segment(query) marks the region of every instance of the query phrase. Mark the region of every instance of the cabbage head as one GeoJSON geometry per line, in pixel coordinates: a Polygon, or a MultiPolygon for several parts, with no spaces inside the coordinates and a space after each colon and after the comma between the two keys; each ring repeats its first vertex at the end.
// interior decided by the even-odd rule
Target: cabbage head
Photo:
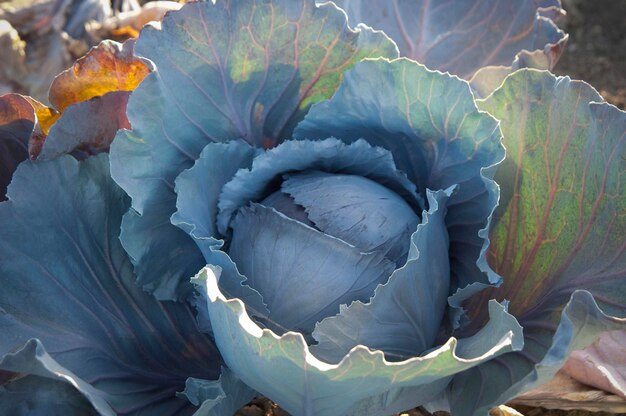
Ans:
{"type": "MultiPolygon", "coordinates": [[[[109,152],[78,163],[69,156],[19,166],[0,209],[0,277],[8,282],[0,295],[0,326],[9,336],[0,341],[0,369],[27,375],[0,392],[0,402],[18,402],[27,391],[58,392],[65,407],[94,409],[101,414],[163,414],[229,415],[257,394],[265,395],[293,415],[389,415],[418,406],[462,416],[486,415],[490,409],[552,378],[572,350],[589,345],[601,331],[623,328],[626,321],[626,201],[624,184],[626,114],[610,105],[589,85],[537,69],[521,69],[519,48],[539,49],[536,39],[508,50],[516,31],[546,33],[545,45],[562,45],[562,33],[545,22],[559,2],[510,2],[520,13],[490,54],[482,47],[457,62],[449,51],[472,50],[456,26],[443,26],[449,35],[428,32],[423,44],[408,35],[396,43],[383,32],[350,22],[360,19],[397,37],[388,22],[368,21],[358,1],[317,5],[312,0],[219,1],[191,3],[165,17],[161,27],[145,27],[135,46],[135,54],[154,66],[128,99],[126,114],[131,128],[119,130],[109,152]],[[517,58],[501,85],[475,83],[476,74],[517,58]],[[425,60],[432,70],[410,58],[425,60]]],[[[493,28],[511,20],[506,11],[488,13],[460,8],[473,30],[494,17],[493,28]]],[[[424,7],[421,19],[427,25],[456,16],[424,7]]]]}

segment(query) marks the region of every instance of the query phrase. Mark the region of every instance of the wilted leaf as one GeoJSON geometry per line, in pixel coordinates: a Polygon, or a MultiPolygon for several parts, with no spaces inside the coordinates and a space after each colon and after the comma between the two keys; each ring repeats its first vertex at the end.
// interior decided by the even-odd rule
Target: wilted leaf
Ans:
{"type": "Polygon", "coordinates": [[[83,57],[79,59],[68,69],[64,71],[56,77],[50,88],[49,100],[56,109],[62,112],[70,105],[114,91],[132,91],[150,71],[148,65],[142,60],[133,55],[134,42],[127,42],[123,44],[112,41],[104,41],[97,46],[93,48],[83,57]]]}
{"type": "Polygon", "coordinates": [[[563,368],[564,373],[581,382],[615,394],[626,400],[626,330],[603,333],[592,345],[585,349],[573,352],[563,368]]]}
{"type": "Polygon", "coordinates": [[[0,97],[0,202],[6,199],[5,195],[13,174],[20,163],[28,158],[28,143],[35,127],[36,118],[34,110],[27,100],[19,94],[8,94],[0,97]]]}
{"type": "Polygon", "coordinates": [[[130,127],[126,114],[126,107],[130,91],[115,91],[107,93],[103,96],[94,97],[86,101],[77,103],[68,107],[57,122],[52,126],[42,148],[38,158],[45,160],[76,151],[83,152],[89,155],[107,151],[118,129],[130,127]]]}
{"type": "Polygon", "coordinates": [[[361,23],[386,32],[397,43],[401,54],[425,65],[429,68],[451,73],[467,79],[483,67],[497,65],[510,66],[518,54],[537,50],[549,57],[550,65],[555,64],[567,36],[550,20],[561,13],[559,0],[441,0],[434,2],[426,0],[336,0],[337,4],[346,10],[352,26],[361,23]]]}
{"type": "Polygon", "coordinates": [[[511,405],[522,405],[552,409],[575,410],[586,410],[592,412],[596,412],[601,411],[622,414],[626,413],[626,401],[617,396],[592,388],[577,381],[560,371],[551,381],[545,384],[540,387],[527,392],[511,401],[511,405]]]}

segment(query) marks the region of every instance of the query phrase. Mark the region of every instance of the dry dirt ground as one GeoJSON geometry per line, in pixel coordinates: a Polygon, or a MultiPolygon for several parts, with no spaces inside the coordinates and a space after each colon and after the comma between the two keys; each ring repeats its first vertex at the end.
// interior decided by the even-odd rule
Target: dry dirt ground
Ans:
{"type": "Polygon", "coordinates": [[[559,24],[570,36],[566,49],[553,71],[559,75],[568,75],[572,78],[585,80],[597,89],[605,99],[623,110],[626,109],[626,0],[562,0],[564,8],[568,13],[559,24]]]}

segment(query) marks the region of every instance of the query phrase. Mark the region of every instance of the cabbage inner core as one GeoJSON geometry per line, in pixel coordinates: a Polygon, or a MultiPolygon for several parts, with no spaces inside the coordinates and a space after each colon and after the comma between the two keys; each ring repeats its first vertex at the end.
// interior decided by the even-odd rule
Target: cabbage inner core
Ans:
{"type": "Polygon", "coordinates": [[[277,326],[284,330],[297,330],[306,334],[311,332],[316,322],[339,311],[339,305],[348,304],[356,300],[367,301],[373,294],[376,286],[386,282],[394,269],[402,266],[406,260],[411,238],[421,219],[402,197],[379,183],[361,176],[309,170],[284,176],[280,188],[257,203],[240,208],[231,224],[233,231],[229,254],[239,269],[248,279],[247,283],[261,293],[277,326]]]}

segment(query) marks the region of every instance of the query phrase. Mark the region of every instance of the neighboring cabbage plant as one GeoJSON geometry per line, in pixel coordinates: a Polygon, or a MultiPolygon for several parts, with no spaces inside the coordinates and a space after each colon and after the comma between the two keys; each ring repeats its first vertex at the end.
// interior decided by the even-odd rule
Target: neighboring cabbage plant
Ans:
{"type": "MultiPolygon", "coordinates": [[[[127,128],[118,132],[109,151],[79,162],[65,154],[62,136],[49,137],[43,145],[57,150],[41,160],[24,162],[17,168],[0,209],[0,330],[0,368],[9,380],[0,391],[2,408],[36,414],[175,415],[229,415],[257,394],[265,395],[293,415],[390,415],[419,405],[463,416],[486,415],[490,409],[551,378],[572,350],[590,344],[601,331],[624,328],[626,311],[626,202],[624,180],[626,114],[606,103],[590,85],[529,68],[514,72],[487,98],[478,100],[468,81],[415,63],[386,34],[362,25],[350,30],[345,13],[333,3],[318,5],[312,0],[219,1],[189,4],[165,17],[161,28],[144,28],[134,53],[154,66],[127,100],[127,128]]],[[[37,118],[17,95],[0,100],[0,143],[24,150],[37,118]]],[[[484,65],[509,62],[519,50],[496,60],[477,58],[475,67],[455,73],[469,78],[484,65]]],[[[536,8],[557,4],[519,1],[520,14],[540,23],[536,8]]],[[[484,0],[476,5],[492,4],[493,26],[501,27],[500,2],[484,0]]],[[[408,15],[408,3],[392,2],[400,16],[408,15]]],[[[506,43],[498,43],[486,56],[497,57],[506,43]]],[[[439,21],[424,14],[427,28],[439,21]]]]}

